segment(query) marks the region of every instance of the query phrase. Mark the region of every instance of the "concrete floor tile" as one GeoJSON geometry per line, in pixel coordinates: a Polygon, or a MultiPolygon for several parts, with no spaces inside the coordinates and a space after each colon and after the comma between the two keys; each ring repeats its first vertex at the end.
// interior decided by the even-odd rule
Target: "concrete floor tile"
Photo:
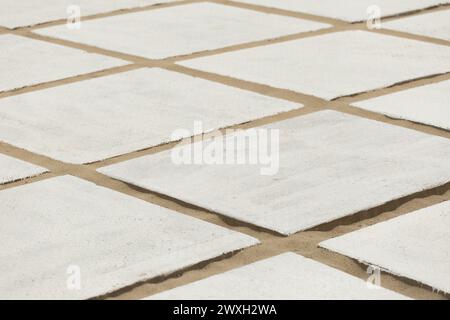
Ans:
{"type": "Polygon", "coordinates": [[[195,122],[200,121],[203,127],[201,133],[302,107],[302,105],[257,94],[174,72],[156,68],[151,69],[145,68],[19,95],[0,99],[0,140],[19,147],[63,161],[77,164],[94,162],[122,154],[177,140],[172,135],[176,129],[189,130],[188,136],[193,135],[195,122]]]}
{"type": "Polygon", "coordinates": [[[449,0],[250,0],[222,1],[140,0],[0,0],[0,299],[86,299],[90,298],[149,299],[405,299],[409,297],[431,299],[449,296],[450,199],[445,189],[450,183],[450,113],[447,102],[450,98],[450,57],[449,0]],[[388,281],[382,276],[379,291],[373,288],[376,267],[406,281],[388,281]],[[410,212],[388,220],[384,214],[403,202],[410,212]],[[312,229],[311,237],[279,241],[278,237],[312,229]],[[361,218],[383,213],[372,227],[361,227],[361,218]],[[312,246],[321,254],[297,255],[312,246]],[[357,272],[355,265],[369,265],[366,275],[357,272]],[[349,223],[350,233],[334,233],[349,223]],[[424,209],[434,199],[446,201],[424,209]],[[186,214],[179,212],[180,205],[189,209],[186,214]],[[405,120],[388,122],[386,117],[405,120]],[[349,96],[353,107],[346,109],[349,96]]]}
{"type": "Polygon", "coordinates": [[[82,17],[84,16],[115,11],[117,10],[144,6],[161,3],[174,2],[170,0],[125,0],[115,1],[93,0],[72,0],[68,1],[54,0],[37,1],[35,0],[2,0],[2,9],[0,12],[0,26],[14,28],[33,25],[61,19],[67,19],[74,13],[69,10],[71,6],[79,6],[82,17]]]}
{"type": "Polygon", "coordinates": [[[450,130],[450,110],[449,106],[450,96],[450,80],[414,88],[370,99],[353,103],[354,106],[371,111],[384,114],[393,118],[408,120],[450,130]]]}
{"type": "Polygon", "coordinates": [[[450,8],[448,10],[433,12],[409,17],[391,21],[383,22],[382,27],[387,29],[391,29],[434,38],[437,38],[450,41],[450,8]]]}
{"type": "Polygon", "coordinates": [[[24,161],[0,154],[0,184],[11,182],[24,179],[30,177],[36,176],[43,173],[47,172],[47,169],[25,162],[24,161]]]}
{"type": "Polygon", "coordinates": [[[338,97],[377,89],[390,86],[396,83],[450,71],[450,47],[361,31],[346,31],[258,47],[184,61],[178,64],[192,68],[285,89],[308,94],[330,100],[338,97]]]}
{"type": "Polygon", "coordinates": [[[0,69],[0,92],[52,81],[119,66],[129,64],[124,61],[83,51],[19,36],[9,35],[0,35],[0,69]]]}
{"type": "Polygon", "coordinates": [[[449,1],[441,0],[379,0],[375,1],[371,0],[319,0],[306,0],[302,1],[294,0],[240,0],[240,2],[300,12],[321,16],[323,16],[351,22],[355,22],[364,21],[371,18],[368,12],[368,8],[374,5],[378,5],[382,17],[397,15],[403,13],[427,8],[442,4],[450,3],[449,1]]]}
{"type": "Polygon", "coordinates": [[[185,5],[128,14],[83,22],[81,30],[72,30],[63,25],[36,30],[37,33],[91,45],[107,49],[144,57],[156,59],[189,54],[196,52],[215,49],[248,42],[273,38],[296,33],[316,30],[329,27],[329,25],[310,21],[286,17],[210,3],[196,3],[185,5]]]}
{"type": "MultiPolygon", "coordinates": [[[[441,185],[450,181],[450,140],[407,129],[332,111],[322,111],[311,114],[274,123],[259,129],[279,130],[279,152],[269,153],[271,162],[261,159],[255,164],[178,164],[173,161],[173,154],[178,154],[181,149],[169,150],[98,169],[103,173],[114,178],[194,204],[221,214],[287,235],[372,208],[413,193],[441,185]],[[278,169],[274,175],[262,175],[261,169],[278,169]]],[[[249,154],[248,145],[232,148],[232,152],[249,154]]],[[[194,153],[211,143],[199,141],[193,147],[194,153]]],[[[227,154],[228,141],[235,139],[231,134],[224,143],[224,154],[227,154]]]]}
{"type": "Polygon", "coordinates": [[[312,300],[333,299],[342,300],[365,299],[406,299],[408,298],[389,290],[381,288],[370,289],[364,281],[360,279],[323,264],[296,254],[289,252],[254,263],[186,285],[151,296],[146,299],[177,300],[195,299],[240,300],[267,300],[271,299],[282,300],[312,300]]]}
{"type": "Polygon", "coordinates": [[[144,280],[166,275],[209,259],[259,243],[256,239],[140,200],[71,176],[63,176],[1,191],[0,196],[1,209],[0,223],[0,299],[84,299],[99,296],[144,280]]]}
{"type": "Polygon", "coordinates": [[[345,235],[322,242],[320,246],[325,248],[353,258],[364,263],[378,266],[387,272],[414,280],[427,285],[441,292],[450,293],[450,278],[448,274],[450,270],[450,200],[390,220],[373,225],[345,235]]]}

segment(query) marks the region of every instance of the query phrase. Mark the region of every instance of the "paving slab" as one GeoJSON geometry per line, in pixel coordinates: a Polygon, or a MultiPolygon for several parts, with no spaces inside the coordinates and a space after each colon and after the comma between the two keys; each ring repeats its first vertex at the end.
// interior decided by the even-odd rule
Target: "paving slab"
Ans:
{"type": "Polygon", "coordinates": [[[294,300],[310,300],[335,299],[339,300],[368,299],[391,299],[396,300],[407,299],[407,297],[383,288],[370,289],[365,281],[323,264],[294,253],[290,252],[263,260],[220,274],[151,296],[146,299],[177,300],[195,299],[204,300],[210,299],[223,300],[267,300],[271,299],[294,300]]]}
{"type": "Polygon", "coordinates": [[[435,0],[379,0],[375,1],[371,0],[323,0],[319,1],[311,0],[307,1],[289,0],[240,0],[240,2],[300,12],[342,20],[350,22],[355,22],[364,21],[370,18],[370,10],[368,14],[368,8],[374,5],[379,6],[381,17],[385,17],[432,7],[437,5],[450,3],[449,1],[435,0]]]}
{"type": "Polygon", "coordinates": [[[35,176],[42,174],[48,171],[47,169],[26,162],[15,158],[0,154],[0,184],[3,184],[16,181],[35,176]]]}
{"type": "Polygon", "coordinates": [[[427,285],[441,292],[450,293],[450,278],[448,274],[450,270],[450,201],[446,201],[378,224],[335,238],[322,242],[320,246],[358,260],[364,263],[378,266],[387,272],[414,280],[427,285]]]}
{"type": "Polygon", "coordinates": [[[386,87],[405,81],[450,71],[450,47],[362,31],[345,31],[253,48],[183,61],[178,64],[192,68],[285,89],[320,97],[329,100],[339,97],[386,87]]]}
{"type": "Polygon", "coordinates": [[[286,17],[211,3],[196,3],[192,4],[115,16],[106,18],[84,21],[80,30],[72,30],[64,26],[56,26],[37,30],[36,33],[73,41],[107,49],[144,57],[156,59],[182,55],[260,40],[275,38],[286,35],[316,30],[328,27],[331,25],[305,20],[286,17]]]}
{"type": "Polygon", "coordinates": [[[29,26],[61,19],[69,19],[74,12],[70,10],[72,6],[78,6],[82,17],[101,13],[105,13],[122,9],[147,6],[155,4],[172,2],[175,0],[125,0],[115,1],[93,0],[72,0],[68,1],[54,0],[46,0],[42,3],[35,0],[2,0],[2,9],[0,12],[0,26],[11,28],[29,26]]]}
{"type": "Polygon", "coordinates": [[[450,131],[450,110],[449,106],[450,96],[450,80],[427,85],[406,90],[366,100],[353,103],[354,106],[371,111],[384,114],[393,118],[408,120],[433,126],[445,129],[450,131]]]}
{"type": "MultiPolygon", "coordinates": [[[[267,152],[268,160],[261,156],[256,164],[206,164],[211,162],[188,164],[177,162],[176,155],[186,153],[186,146],[179,146],[175,149],[134,159],[129,161],[101,168],[97,170],[114,178],[194,204],[226,216],[246,222],[287,235],[371,208],[410,194],[444,184],[450,180],[450,140],[408,129],[332,111],[323,111],[259,127],[271,138],[275,129],[279,130],[278,148],[274,142],[267,146],[274,152],[267,152]]],[[[249,143],[244,146],[228,141],[236,138],[231,134],[223,143],[223,154],[231,153],[249,155],[249,143]]],[[[210,141],[199,141],[187,146],[187,150],[202,150],[211,145],[210,141]]],[[[259,153],[264,153],[264,141],[259,153]]]]}
{"type": "Polygon", "coordinates": [[[0,196],[2,207],[0,218],[0,261],[0,298],[5,299],[83,299],[95,297],[142,281],[165,275],[236,250],[257,244],[256,239],[140,200],[71,176],[63,176],[1,191],[0,196]]]}
{"type": "Polygon", "coordinates": [[[409,17],[391,21],[383,22],[382,25],[383,28],[396,30],[424,36],[446,40],[450,40],[450,9],[447,10],[439,11],[409,17]]]}
{"type": "Polygon", "coordinates": [[[0,62],[0,92],[57,80],[128,64],[126,61],[120,60],[54,44],[19,36],[5,34],[0,36],[0,62]]]}
{"type": "Polygon", "coordinates": [[[196,121],[201,123],[200,133],[303,107],[302,105],[281,100],[238,89],[190,76],[157,68],[152,69],[146,68],[64,85],[52,88],[0,99],[0,140],[11,144],[61,161],[80,164],[93,162],[160,144],[192,135],[196,121]],[[187,134],[173,135],[176,129],[188,130],[187,134]]]}

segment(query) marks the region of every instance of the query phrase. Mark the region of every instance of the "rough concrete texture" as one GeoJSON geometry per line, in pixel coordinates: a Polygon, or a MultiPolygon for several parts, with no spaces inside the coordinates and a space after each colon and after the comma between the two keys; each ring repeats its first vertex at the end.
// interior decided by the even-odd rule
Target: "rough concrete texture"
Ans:
{"type": "Polygon", "coordinates": [[[450,40],[450,10],[444,10],[421,15],[385,22],[382,25],[383,28],[391,29],[425,36],[447,40],[450,40]]]}
{"type": "Polygon", "coordinates": [[[236,250],[259,243],[256,239],[145,202],[70,176],[62,176],[11,189],[0,191],[0,200],[2,204],[0,243],[0,299],[84,299],[102,295],[138,282],[165,275],[236,250]]]}
{"type": "Polygon", "coordinates": [[[450,240],[450,200],[442,203],[407,214],[339,237],[322,242],[320,246],[351,257],[364,263],[378,266],[391,273],[414,280],[427,285],[438,291],[450,293],[450,279],[448,275],[450,268],[450,250],[449,246],[450,240]]]}
{"type": "MultiPolygon", "coordinates": [[[[450,80],[450,43],[442,33],[446,22],[440,19],[416,26],[421,30],[369,29],[366,23],[346,22],[373,19],[379,6],[382,27],[397,20],[404,26],[410,19],[427,20],[431,14],[450,10],[449,1],[382,0],[375,3],[364,0],[278,1],[260,0],[257,4],[222,0],[186,0],[154,5],[154,0],[73,0],[23,1],[0,0],[0,124],[0,135],[16,138],[14,145],[0,140],[0,154],[50,170],[46,174],[0,184],[0,241],[7,249],[0,252],[2,279],[9,280],[7,290],[0,286],[0,297],[19,295],[27,282],[55,277],[55,287],[77,284],[77,262],[89,267],[88,278],[98,280],[99,285],[88,284],[91,294],[71,293],[71,299],[106,293],[103,299],[141,299],[205,279],[249,267],[287,252],[294,252],[314,261],[314,272],[317,265],[352,282],[364,285],[369,276],[367,265],[349,257],[320,247],[319,243],[450,200],[450,182],[437,186],[448,178],[448,144],[450,133],[446,128],[446,110],[440,107],[441,95],[432,85],[450,80]],[[258,187],[259,180],[238,174],[260,175],[262,167],[248,166],[224,178],[213,175],[199,184],[194,174],[184,186],[192,193],[212,188],[200,202],[217,201],[215,189],[220,184],[239,187],[228,202],[238,202],[231,213],[241,217],[248,216],[246,200],[251,197],[260,208],[277,224],[289,231],[297,229],[282,220],[276,222],[275,211],[303,206],[301,200],[310,208],[327,208],[368,209],[342,217],[336,210],[312,214],[319,226],[286,237],[234,218],[112,178],[95,170],[152,154],[153,159],[178,144],[165,133],[173,125],[180,129],[193,130],[192,117],[199,117],[205,127],[225,126],[224,130],[272,127],[285,121],[307,123],[316,112],[315,130],[286,144],[288,164],[305,161],[299,150],[315,161],[305,168],[304,179],[294,168],[272,184],[258,187]],[[396,117],[380,109],[379,113],[354,106],[359,102],[376,103],[377,98],[398,101],[388,107],[402,115],[396,117]],[[185,247],[168,236],[190,242],[186,254],[161,267],[156,266],[173,246],[185,247]],[[88,25],[106,28],[93,45],[74,38],[88,25]],[[221,74],[190,68],[177,63],[197,63],[197,58],[210,59],[221,74]],[[326,122],[319,112],[330,109],[346,113],[351,126],[344,126],[338,117],[326,122]],[[207,238],[206,245],[222,234],[229,234],[230,243],[214,244],[212,252],[197,246],[196,241],[207,238]],[[70,175],[83,180],[68,191],[52,178],[70,175]],[[39,34],[40,30],[67,33],[69,27],[72,42],[39,34]],[[182,54],[160,60],[129,54],[133,50],[137,53],[182,54]],[[3,208],[25,208],[31,200],[36,204],[21,215],[3,213],[3,208]],[[57,154],[63,159],[82,162],[99,157],[113,157],[88,164],[70,164],[55,158],[57,154]],[[315,178],[326,176],[326,172],[333,172],[335,180],[327,187],[315,178]],[[146,28],[150,16],[164,18],[155,29],[146,28]],[[406,95],[428,100],[425,108],[417,108],[418,102],[410,103],[406,95]],[[75,8],[69,4],[81,5],[81,29],[77,29],[75,8]],[[151,238],[150,258],[141,252],[149,243],[138,244],[151,238]],[[49,266],[35,274],[34,263],[44,264],[49,266]],[[295,198],[310,187],[310,198],[295,198]],[[27,253],[14,260],[11,254],[14,250],[27,253]],[[200,219],[204,222],[199,233],[192,234],[200,219]],[[68,253],[78,252],[80,259],[74,263],[68,253]],[[139,208],[139,213],[128,212],[130,203],[139,208]],[[173,73],[157,73],[146,68],[159,68],[173,73]],[[342,192],[350,189],[354,196],[345,199],[342,192]],[[45,246],[58,235],[62,242],[45,246]],[[112,49],[96,47],[106,40],[112,49]],[[277,207],[262,207],[274,199],[277,207]],[[82,243],[83,236],[90,236],[94,241],[82,243]],[[246,248],[231,254],[237,244],[246,248]],[[148,119],[154,119],[143,127],[141,118],[148,119]],[[134,273],[134,261],[143,271],[134,273]],[[145,149],[130,152],[130,145],[145,149]],[[159,231],[167,231],[167,237],[160,238],[159,231]],[[146,37],[159,29],[158,37],[146,37]],[[258,238],[260,245],[248,246],[258,238]],[[248,78],[237,77],[250,71],[248,78]],[[79,240],[70,240],[72,232],[79,240]]],[[[411,278],[382,271],[380,278],[382,287],[413,299],[448,299],[450,294],[435,290],[411,278]]],[[[286,264],[282,266],[288,289],[291,279],[298,279],[297,269],[286,264]]],[[[38,298],[47,292],[33,288],[26,298],[38,298]]],[[[346,280],[327,292],[334,293],[350,284],[346,280]]],[[[433,221],[427,221],[430,234],[439,234],[441,227],[434,230],[433,221]]],[[[134,172],[137,182],[149,173],[134,172]]],[[[419,266],[423,257],[418,255],[410,260],[419,266]]],[[[437,253],[434,248],[425,244],[421,249],[437,253]]],[[[176,173],[168,171],[157,174],[176,177],[176,173]]],[[[289,128],[291,138],[300,128],[289,128]]],[[[53,290],[52,283],[45,286],[57,294],[64,291],[53,290]]],[[[165,185],[177,182],[161,178],[165,185]]],[[[277,298],[287,293],[277,289],[277,298]]],[[[245,291],[251,296],[258,296],[257,292],[245,291]]],[[[86,280],[82,267],[81,284],[86,280]]],[[[147,160],[143,161],[142,168],[147,170],[147,160]]],[[[321,280],[310,277],[310,284],[321,280]]]]}
{"type": "Polygon", "coordinates": [[[31,86],[39,83],[52,81],[75,76],[85,73],[93,72],[127,64],[127,62],[121,60],[103,56],[50,43],[46,43],[29,38],[12,35],[0,35],[0,61],[8,61],[0,64],[0,91],[12,90],[27,86],[31,86]]]}
{"type": "Polygon", "coordinates": [[[449,3],[449,1],[441,0],[378,0],[374,2],[373,0],[319,0],[321,1],[311,0],[300,1],[296,0],[241,0],[240,2],[264,6],[277,8],[333,18],[353,22],[364,21],[371,18],[374,13],[380,13],[381,17],[386,17],[427,8],[443,4],[449,3]]]}
{"type": "MultiPolygon", "coordinates": [[[[279,159],[269,158],[266,164],[251,165],[233,164],[177,164],[177,156],[197,151],[202,142],[147,156],[99,169],[100,172],[112,177],[207,209],[217,213],[287,235],[381,205],[391,200],[450,182],[450,140],[332,111],[323,111],[316,113],[272,124],[262,129],[279,130],[279,159]],[[261,168],[267,170],[267,175],[262,174],[261,168]],[[412,158],[411,153],[417,155],[412,158]]],[[[250,154],[248,144],[241,146],[234,144],[242,154],[250,154]]],[[[226,156],[229,144],[225,141],[222,155],[226,156]]]]}
{"type": "Polygon", "coordinates": [[[82,28],[78,30],[72,30],[63,25],[41,29],[37,33],[58,38],[84,43],[89,45],[154,59],[158,59],[194,53],[199,51],[210,50],[242,43],[267,39],[329,27],[331,25],[256,12],[249,10],[208,3],[197,3],[188,5],[134,13],[84,22],[82,28]]]}
{"type": "Polygon", "coordinates": [[[68,1],[56,0],[45,0],[45,5],[41,2],[34,0],[2,0],[2,10],[0,10],[0,26],[4,26],[10,28],[14,28],[26,26],[30,26],[55,20],[64,19],[66,20],[74,15],[77,11],[76,5],[80,10],[82,17],[129,8],[146,6],[156,4],[173,2],[175,0],[125,0],[115,1],[93,0],[72,0],[68,1]]]}
{"type": "Polygon", "coordinates": [[[224,273],[149,297],[149,299],[170,299],[179,300],[194,299],[241,300],[264,300],[273,299],[298,300],[335,299],[339,300],[360,299],[396,299],[407,299],[406,297],[382,288],[374,289],[361,280],[335,269],[293,253],[289,252],[224,273]]]}
{"type": "Polygon", "coordinates": [[[450,130],[450,110],[449,106],[450,96],[450,80],[435,83],[398,92],[391,94],[353,103],[356,106],[371,111],[381,113],[394,118],[408,120],[450,130]]]}
{"type": "Polygon", "coordinates": [[[155,68],[131,71],[15,96],[0,100],[0,140],[65,162],[81,164],[100,160],[161,144],[188,136],[193,135],[195,123],[201,123],[201,133],[279,113],[302,107],[301,105],[229,87],[186,75],[155,68]],[[187,135],[173,134],[177,129],[189,130],[187,135]]]}
{"type": "Polygon", "coordinates": [[[389,86],[404,81],[450,71],[450,47],[361,31],[346,31],[312,37],[260,47],[252,48],[184,61],[179,63],[187,67],[263,84],[278,88],[287,89],[329,100],[342,96],[350,95],[389,86]]]}
{"type": "Polygon", "coordinates": [[[0,184],[11,182],[35,176],[46,172],[47,170],[44,168],[37,166],[31,164],[5,155],[0,155],[0,184]]]}

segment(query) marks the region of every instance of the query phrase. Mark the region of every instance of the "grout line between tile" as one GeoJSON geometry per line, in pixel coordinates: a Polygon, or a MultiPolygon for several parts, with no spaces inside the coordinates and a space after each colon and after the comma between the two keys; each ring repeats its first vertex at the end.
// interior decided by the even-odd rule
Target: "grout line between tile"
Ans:
{"type": "MultiPolygon", "coordinates": [[[[68,164],[9,145],[5,143],[0,143],[0,152],[47,168],[52,172],[35,177],[0,186],[0,190],[3,190],[66,174],[72,175],[125,194],[240,232],[253,236],[261,240],[262,244],[239,252],[178,273],[176,277],[171,276],[154,281],[141,283],[102,298],[131,298],[142,297],[232,269],[255,261],[288,251],[293,251],[327,264],[363,279],[367,276],[363,267],[349,258],[318,248],[317,244],[324,240],[425,207],[450,199],[450,193],[448,185],[433,191],[427,191],[393,207],[381,207],[380,212],[373,216],[359,218],[349,223],[340,222],[329,230],[322,230],[318,228],[295,234],[289,237],[281,237],[230,219],[226,219],[215,213],[183,203],[173,199],[131,186],[103,175],[95,171],[96,168],[168,149],[177,143],[173,142],[86,165],[76,165],[68,164]]],[[[450,73],[414,80],[387,88],[357,94],[351,97],[342,97],[330,102],[316,97],[191,69],[174,64],[179,61],[297,39],[346,30],[367,30],[364,23],[350,23],[329,18],[301,13],[240,3],[235,1],[213,0],[207,1],[269,13],[332,24],[332,28],[286,36],[271,40],[258,41],[177,57],[172,57],[160,60],[153,60],[63,40],[43,36],[30,32],[36,29],[65,23],[65,19],[12,30],[0,27],[0,34],[9,33],[130,61],[129,65],[109,69],[60,80],[0,93],[0,98],[47,88],[147,67],[160,67],[173,71],[191,75],[212,81],[274,97],[304,104],[304,108],[228,127],[229,128],[246,128],[262,125],[327,109],[332,109],[350,114],[412,129],[450,139],[450,132],[407,121],[391,119],[385,116],[350,106],[352,102],[449,79],[450,73]]],[[[436,294],[416,283],[411,283],[395,276],[383,275],[382,280],[386,287],[416,298],[448,298],[448,296],[436,294]]],[[[89,20],[128,13],[169,7],[205,1],[188,0],[172,3],[122,10],[85,17],[84,20],[89,20]]],[[[368,31],[449,46],[449,41],[435,39],[385,29],[368,31]]],[[[418,10],[382,19],[387,21],[413,15],[448,9],[450,5],[446,5],[422,10],[418,10]]]]}
{"type": "MultiPolygon", "coordinates": [[[[207,0],[178,0],[178,1],[166,3],[157,3],[139,7],[128,8],[120,9],[103,13],[94,14],[85,16],[82,16],[82,21],[86,21],[104,18],[114,16],[132,13],[145,11],[149,11],[179,6],[195,3],[208,2],[207,0]]],[[[53,26],[62,25],[66,23],[68,19],[59,19],[57,20],[49,21],[36,24],[33,25],[14,28],[8,30],[13,30],[17,31],[22,30],[34,30],[53,26]]]]}

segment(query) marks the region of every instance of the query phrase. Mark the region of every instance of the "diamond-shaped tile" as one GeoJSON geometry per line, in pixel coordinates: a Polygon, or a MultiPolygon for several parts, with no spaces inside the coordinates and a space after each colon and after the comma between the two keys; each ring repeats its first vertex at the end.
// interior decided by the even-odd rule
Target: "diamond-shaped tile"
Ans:
{"type": "Polygon", "coordinates": [[[137,70],[93,79],[33,92],[0,99],[0,140],[25,149],[63,161],[77,164],[92,162],[176,140],[181,137],[193,135],[195,123],[200,121],[201,127],[197,134],[302,107],[302,105],[257,94],[174,72],[156,68],[137,70]],[[188,130],[187,134],[175,134],[177,129],[188,130]]]}
{"type": "Polygon", "coordinates": [[[166,275],[195,264],[258,243],[256,239],[143,201],[70,176],[63,176],[1,191],[0,196],[2,207],[0,218],[1,233],[0,238],[0,299],[85,299],[105,294],[144,280],[166,275]]]}
{"type": "Polygon", "coordinates": [[[450,240],[450,201],[442,203],[407,214],[342,236],[325,241],[319,244],[323,247],[351,257],[368,264],[376,265],[389,272],[399,276],[408,278],[428,285],[439,291],[450,293],[450,278],[448,274],[450,267],[450,250],[449,246],[450,240]]]}
{"type": "Polygon", "coordinates": [[[35,25],[41,23],[62,19],[72,19],[78,8],[80,13],[82,17],[84,16],[114,11],[122,9],[138,7],[161,3],[173,2],[175,0],[124,0],[116,1],[94,0],[72,0],[68,1],[54,0],[37,1],[35,0],[2,0],[0,14],[0,26],[4,26],[10,28],[35,25]],[[72,6],[79,6],[77,8],[72,6]]]}
{"type": "Polygon", "coordinates": [[[403,119],[425,124],[450,130],[450,110],[449,106],[450,96],[450,80],[414,88],[366,100],[353,103],[356,106],[371,111],[381,113],[393,118],[403,119]]]}
{"type": "Polygon", "coordinates": [[[186,285],[151,296],[149,299],[156,299],[165,300],[169,299],[183,300],[187,299],[244,300],[248,299],[255,300],[283,299],[287,300],[334,299],[342,300],[353,299],[407,299],[406,297],[386,289],[371,290],[364,281],[323,264],[296,254],[290,252],[260,261],[186,285]]]}
{"type": "Polygon", "coordinates": [[[440,11],[408,17],[382,23],[382,28],[391,29],[434,38],[437,38],[450,41],[450,10],[440,11]]]}
{"type": "Polygon", "coordinates": [[[192,68],[276,87],[308,94],[330,100],[337,97],[368,91],[385,87],[401,82],[435,74],[444,73],[450,71],[450,47],[432,44],[362,31],[346,31],[269,45],[184,61],[179,64],[192,68]]]}
{"type": "Polygon", "coordinates": [[[35,176],[47,172],[47,169],[37,166],[31,164],[18,159],[13,158],[5,155],[0,154],[0,184],[11,182],[35,176]]]}
{"type": "Polygon", "coordinates": [[[255,156],[254,147],[250,150],[250,143],[239,146],[234,135],[229,135],[226,140],[216,138],[216,149],[222,140],[224,164],[201,161],[196,165],[195,160],[209,154],[211,140],[197,142],[192,146],[184,146],[156,154],[150,155],[99,169],[99,171],[114,178],[206,208],[215,212],[287,235],[365,210],[422,190],[438,186],[450,181],[450,140],[379,122],[331,111],[322,111],[257,128],[243,136],[260,136],[255,165],[247,161],[240,165],[234,156],[234,162],[226,161],[229,153],[244,155],[248,160],[251,153],[255,156]],[[186,164],[177,158],[187,154],[194,154],[193,164],[186,164]],[[274,130],[279,130],[279,145],[273,134],[274,130]]]}
{"type": "Polygon", "coordinates": [[[0,92],[57,80],[70,77],[128,64],[125,61],[95,54],[54,44],[23,37],[5,34],[0,36],[0,70],[0,92]]]}
{"type": "Polygon", "coordinates": [[[64,26],[58,26],[41,29],[35,32],[50,36],[87,44],[98,47],[144,57],[157,59],[188,54],[196,52],[215,49],[248,42],[273,38],[296,33],[316,30],[328,27],[330,25],[310,21],[262,13],[250,10],[210,3],[196,3],[185,5],[120,15],[106,18],[84,21],[80,30],[72,30],[64,26]]]}
{"type": "Polygon", "coordinates": [[[371,0],[306,0],[302,1],[294,0],[240,0],[240,2],[288,10],[301,12],[315,15],[328,17],[353,22],[364,21],[370,19],[374,13],[380,13],[381,17],[386,17],[427,8],[448,3],[450,1],[440,0],[379,0],[375,1],[371,0]],[[373,6],[377,6],[380,11],[374,11],[373,6]]]}

